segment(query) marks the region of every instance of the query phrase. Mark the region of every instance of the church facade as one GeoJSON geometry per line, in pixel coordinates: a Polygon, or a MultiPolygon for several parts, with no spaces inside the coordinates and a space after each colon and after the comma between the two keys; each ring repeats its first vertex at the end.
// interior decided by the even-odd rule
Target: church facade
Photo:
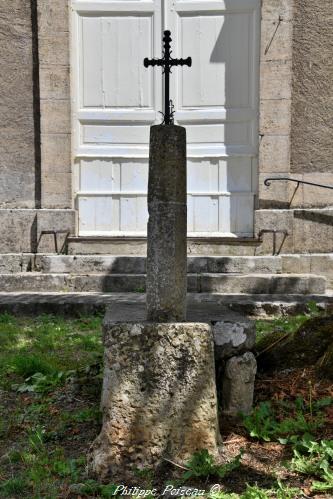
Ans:
{"type": "Polygon", "coordinates": [[[162,122],[163,86],[160,68],[143,68],[143,57],[161,57],[163,29],[171,29],[174,58],[192,56],[192,68],[175,68],[171,77],[171,96],[173,100],[175,122],[187,128],[188,182],[188,252],[197,255],[331,254],[333,245],[332,212],[332,190],[304,183],[333,185],[333,59],[331,53],[333,38],[333,14],[330,0],[204,0],[14,0],[1,3],[0,103],[3,119],[0,135],[0,190],[1,254],[69,252],[91,254],[144,255],[146,246],[148,152],[149,126],[162,122]]]}

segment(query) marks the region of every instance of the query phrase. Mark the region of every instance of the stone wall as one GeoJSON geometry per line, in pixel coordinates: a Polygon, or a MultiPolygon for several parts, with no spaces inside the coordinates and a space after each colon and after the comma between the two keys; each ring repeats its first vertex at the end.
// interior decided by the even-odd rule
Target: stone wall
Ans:
{"type": "Polygon", "coordinates": [[[32,17],[30,0],[0,0],[0,44],[1,48],[0,67],[0,113],[1,117],[0,138],[0,169],[1,173],[0,192],[0,207],[35,208],[35,199],[38,195],[38,166],[35,162],[35,152],[34,111],[33,56],[32,17]]]}
{"type": "Polygon", "coordinates": [[[267,189],[263,183],[268,176],[287,176],[290,170],[290,141],[291,117],[292,51],[293,7],[293,0],[262,0],[261,46],[260,81],[259,167],[258,190],[260,208],[286,208],[290,198],[287,185],[278,183],[267,189]]]}
{"type": "MultiPolygon", "coordinates": [[[[332,202],[332,191],[312,186],[283,181],[273,182],[268,188],[263,184],[266,177],[284,177],[333,185],[333,129],[333,64],[331,55],[333,43],[333,13],[331,0],[321,0],[315,3],[308,0],[263,0],[262,15],[261,90],[260,126],[261,138],[259,153],[259,209],[255,214],[255,233],[259,234],[262,229],[287,231],[287,235],[277,234],[277,250],[283,253],[333,252],[333,241],[330,235],[333,229],[332,202]]],[[[272,234],[266,234],[256,254],[272,253],[272,234]]]]}
{"type": "MultiPolygon", "coordinates": [[[[299,175],[302,179],[316,182],[333,184],[333,59],[332,55],[333,43],[333,7],[332,0],[322,0],[315,2],[308,0],[295,0],[294,28],[293,37],[293,83],[292,106],[291,161],[291,173],[299,175]]],[[[302,201],[303,206],[326,206],[332,204],[332,191],[315,188],[304,187],[299,195],[302,201]]]]}
{"type": "Polygon", "coordinates": [[[333,62],[332,58],[333,34],[333,13],[331,0],[322,0],[315,2],[308,0],[263,0],[262,16],[261,89],[260,128],[261,138],[259,158],[259,207],[266,209],[323,208],[332,205],[332,191],[306,186],[288,182],[275,182],[269,187],[264,186],[263,181],[269,176],[281,176],[308,181],[333,185],[332,139],[333,135],[333,62]]]}
{"type": "Polygon", "coordinates": [[[71,171],[71,130],[70,107],[70,73],[69,50],[69,17],[68,0],[38,0],[38,16],[40,95],[41,117],[41,155],[42,159],[41,168],[42,202],[42,208],[72,208],[71,171]]]}

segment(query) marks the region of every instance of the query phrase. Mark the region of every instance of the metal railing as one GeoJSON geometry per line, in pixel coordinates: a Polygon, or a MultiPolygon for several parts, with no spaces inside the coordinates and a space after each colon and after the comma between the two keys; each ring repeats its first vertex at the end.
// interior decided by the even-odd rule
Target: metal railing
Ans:
{"type": "Polygon", "coordinates": [[[333,186],[329,185],[315,183],[302,180],[285,177],[269,177],[271,178],[267,178],[263,181],[266,186],[270,186],[271,182],[274,181],[288,181],[297,183],[296,190],[299,186],[299,184],[304,184],[322,188],[333,189],[333,186]]]}

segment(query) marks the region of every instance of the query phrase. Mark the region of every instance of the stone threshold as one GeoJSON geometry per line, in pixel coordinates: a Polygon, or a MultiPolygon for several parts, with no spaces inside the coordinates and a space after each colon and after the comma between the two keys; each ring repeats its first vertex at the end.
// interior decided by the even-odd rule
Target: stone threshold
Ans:
{"type": "MultiPolygon", "coordinates": [[[[121,242],[121,241],[134,243],[139,242],[147,242],[147,236],[125,236],[75,236],[77,237],[70,236],[68,239],[68,243],[106,243],[121,242]]],[[[234,245],[245,244],[252,245],[256,245],[261,244],[262,240],[259,238],[253,237],[249,237],[207,236],[188,236],[187,239],[188,242],[203,242],[208,243],[210,242],[227,244],[234,245]]]]}

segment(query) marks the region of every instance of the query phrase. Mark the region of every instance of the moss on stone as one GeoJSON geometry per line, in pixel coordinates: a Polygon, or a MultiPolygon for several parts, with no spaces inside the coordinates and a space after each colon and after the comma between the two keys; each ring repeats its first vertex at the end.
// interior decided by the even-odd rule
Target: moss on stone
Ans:
{"type": "MultiPolygon", "coordinates": [[[[316,317],[312,318],[307,321],[295,331],[286,336],[286,332],[275,332],[265,335],[257,346],[259,352],[258,361],[259,367],[265,370],[270,370],[310,366],[316,364],[319,359],[323,357],[328,348],[333,342],[333,315],[323,317],[316,317]],[[281,340],[276,343],[280,336],[281,340]]],[[[328,356],[328,363],[330,358],[332,362],[332,356],[328,356]]]]}
{"type": "Polygon", "coordinates": [[[278,330],[274,330],[272,331],[267,333],[259,338],[256,343],[256,349],[259,354],[264,351],[270,349],[273,345],[281,340],[287,335],[286,331],[278,330]]]}

